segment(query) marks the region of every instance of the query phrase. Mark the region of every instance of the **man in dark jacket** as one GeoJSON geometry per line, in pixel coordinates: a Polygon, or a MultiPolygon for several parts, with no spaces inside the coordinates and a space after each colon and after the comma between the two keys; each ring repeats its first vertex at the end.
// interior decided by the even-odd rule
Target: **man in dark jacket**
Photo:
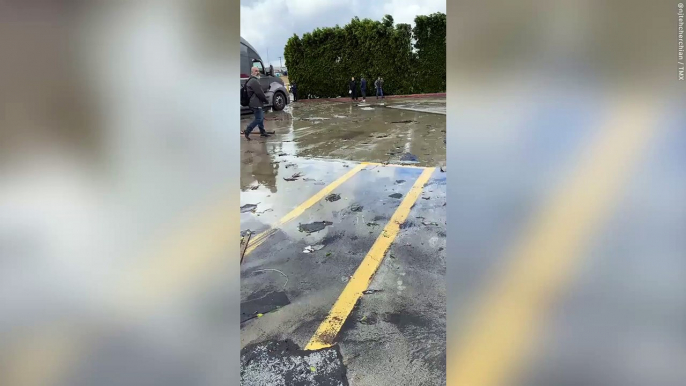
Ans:
{"type": "Polygon", "coordinates": [[[363,102],[366,102],[366,98],[367,80],[363,77],[362,76],[360,87],[363,100],[363,102]]]}
{"type": "Polygon", "coordinates": [[[262,137],[269,137],[264,128],[264,116],[263,105],[269,102],[268,101],[262,89],[259,79],[260,73],[258,67],[252,67],[252,75],[247,82],[247,89],[250,100],[249,106],[252,110],[254,114],[254,120],[245,128],[244,135],[247,140],[251,140],[249,136],[253,129],[258,126],[262,137]]]}
{"type": "Polygon", "coordinates": [[[357,101],[357,82],[356,82],[354,77],[352,77],[352,79],[349,84],[349,92],[351,95],[351,100],[357,101]]]}

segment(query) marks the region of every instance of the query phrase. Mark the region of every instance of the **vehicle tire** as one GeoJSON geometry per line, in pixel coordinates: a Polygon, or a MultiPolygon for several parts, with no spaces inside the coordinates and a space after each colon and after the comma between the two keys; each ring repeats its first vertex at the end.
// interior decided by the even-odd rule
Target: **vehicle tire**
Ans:
{"type": "Polygon", "coordinates": [[[280,111],[284,109],[286,105],[286,98],[282,91],[278,91],[274,94],[273,98],[272,109],[275,111],[280,111]]]}

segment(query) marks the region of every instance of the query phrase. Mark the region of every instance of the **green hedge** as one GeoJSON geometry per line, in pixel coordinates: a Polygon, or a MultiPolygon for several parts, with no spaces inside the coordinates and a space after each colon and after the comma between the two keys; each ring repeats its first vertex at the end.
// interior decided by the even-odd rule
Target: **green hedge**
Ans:
{"type": "Polygon", "coordinates": [[[348,97],[348,84],[353,75],[358,81],[363,75],[368,81],[368,95],[374,95],[374,80],[379,76],[384,77],[384,93],[390,95],[436,92],[445,92],[446,77],[445,60],[445,14],[438,13],[427,16],[416,16],[414,29],[408,24],[394,24],[393,18],[388,14],[380,21],[355,18],[348,24],[343,27],[338,26],[317,29],[300,37],[295,35],[288,40],[284,52],[290,82],[297,82],[299,98],[315,97],[326,98],[342,96],[348,97]]]}

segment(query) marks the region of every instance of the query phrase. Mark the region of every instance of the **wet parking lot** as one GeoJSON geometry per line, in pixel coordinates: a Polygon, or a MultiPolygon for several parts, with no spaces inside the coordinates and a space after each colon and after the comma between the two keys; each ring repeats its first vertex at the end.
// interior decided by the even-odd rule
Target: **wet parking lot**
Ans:
{"type": "MultiPolygon", "coordinates": [[[[426,98],[400,101],[385,100],[352,105],[349,101],[323,101],[295,103],[283,112],[266,114],[265,128],[274,134],[268,138],[241,139],[241,232],[247,242],[241,270],[241,299],[242,383],[247,384],[266,384],[267,380],[292,384],[445,384],[445,248],[446,236],[445,99],[426,98]],[[427,111],[414,111],[421,105],[427,111]]],[[[251,120],[250,115],[242,120],[242,128],[251,120]]]]}

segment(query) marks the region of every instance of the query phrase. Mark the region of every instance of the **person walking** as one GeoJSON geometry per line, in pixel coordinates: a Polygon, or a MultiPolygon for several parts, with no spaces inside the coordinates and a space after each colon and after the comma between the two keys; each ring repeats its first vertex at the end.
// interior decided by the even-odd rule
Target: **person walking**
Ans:
{"type": "Polygon", "coordinates": [[[379,99],[379,95],[382,99],[384,99],[383,90],[383,82],[384,82],[382,77],[378,77],[376,81],[375,82],[376,93],[377,99],[379,99]]]}
{"type": "Polygon", "coordinates": [[[363,103],[366,102],[366,96],[367,80],[363,77],[361,77],[360,87],[362,96],[363,100],[362,98],[363,103]]]}
{"type": "Polygon", "coordinates": [[[294,81],[291,86],[291,91],[293,95],[293,101],[297,101],[298,97],[297,96],[297,85],[294,81]]]}
{"type": "Polygon", "coordinates": [[[351,100],[354,101],[358,100],[357,99],[357,83],[354,77],[353,76],[349,84],[349,92],[351,96],[351,100]]]}
{"type": "Polygon", "coordinates": [[[254,120],[247,126],[244,132],[244,135],[247,140],[251,140],[249,136],[252,131],[256,126],[259,128],[261,137],[269,137],[264,128],[264,116],[263,105],[269,102],[268,101],[263,91],[259,80],[260,72],[257,67],[252,67],[251,76],[247,81],[247,91],[250,98],[249,106],[253,112],[254,116],[254,120]]]}

